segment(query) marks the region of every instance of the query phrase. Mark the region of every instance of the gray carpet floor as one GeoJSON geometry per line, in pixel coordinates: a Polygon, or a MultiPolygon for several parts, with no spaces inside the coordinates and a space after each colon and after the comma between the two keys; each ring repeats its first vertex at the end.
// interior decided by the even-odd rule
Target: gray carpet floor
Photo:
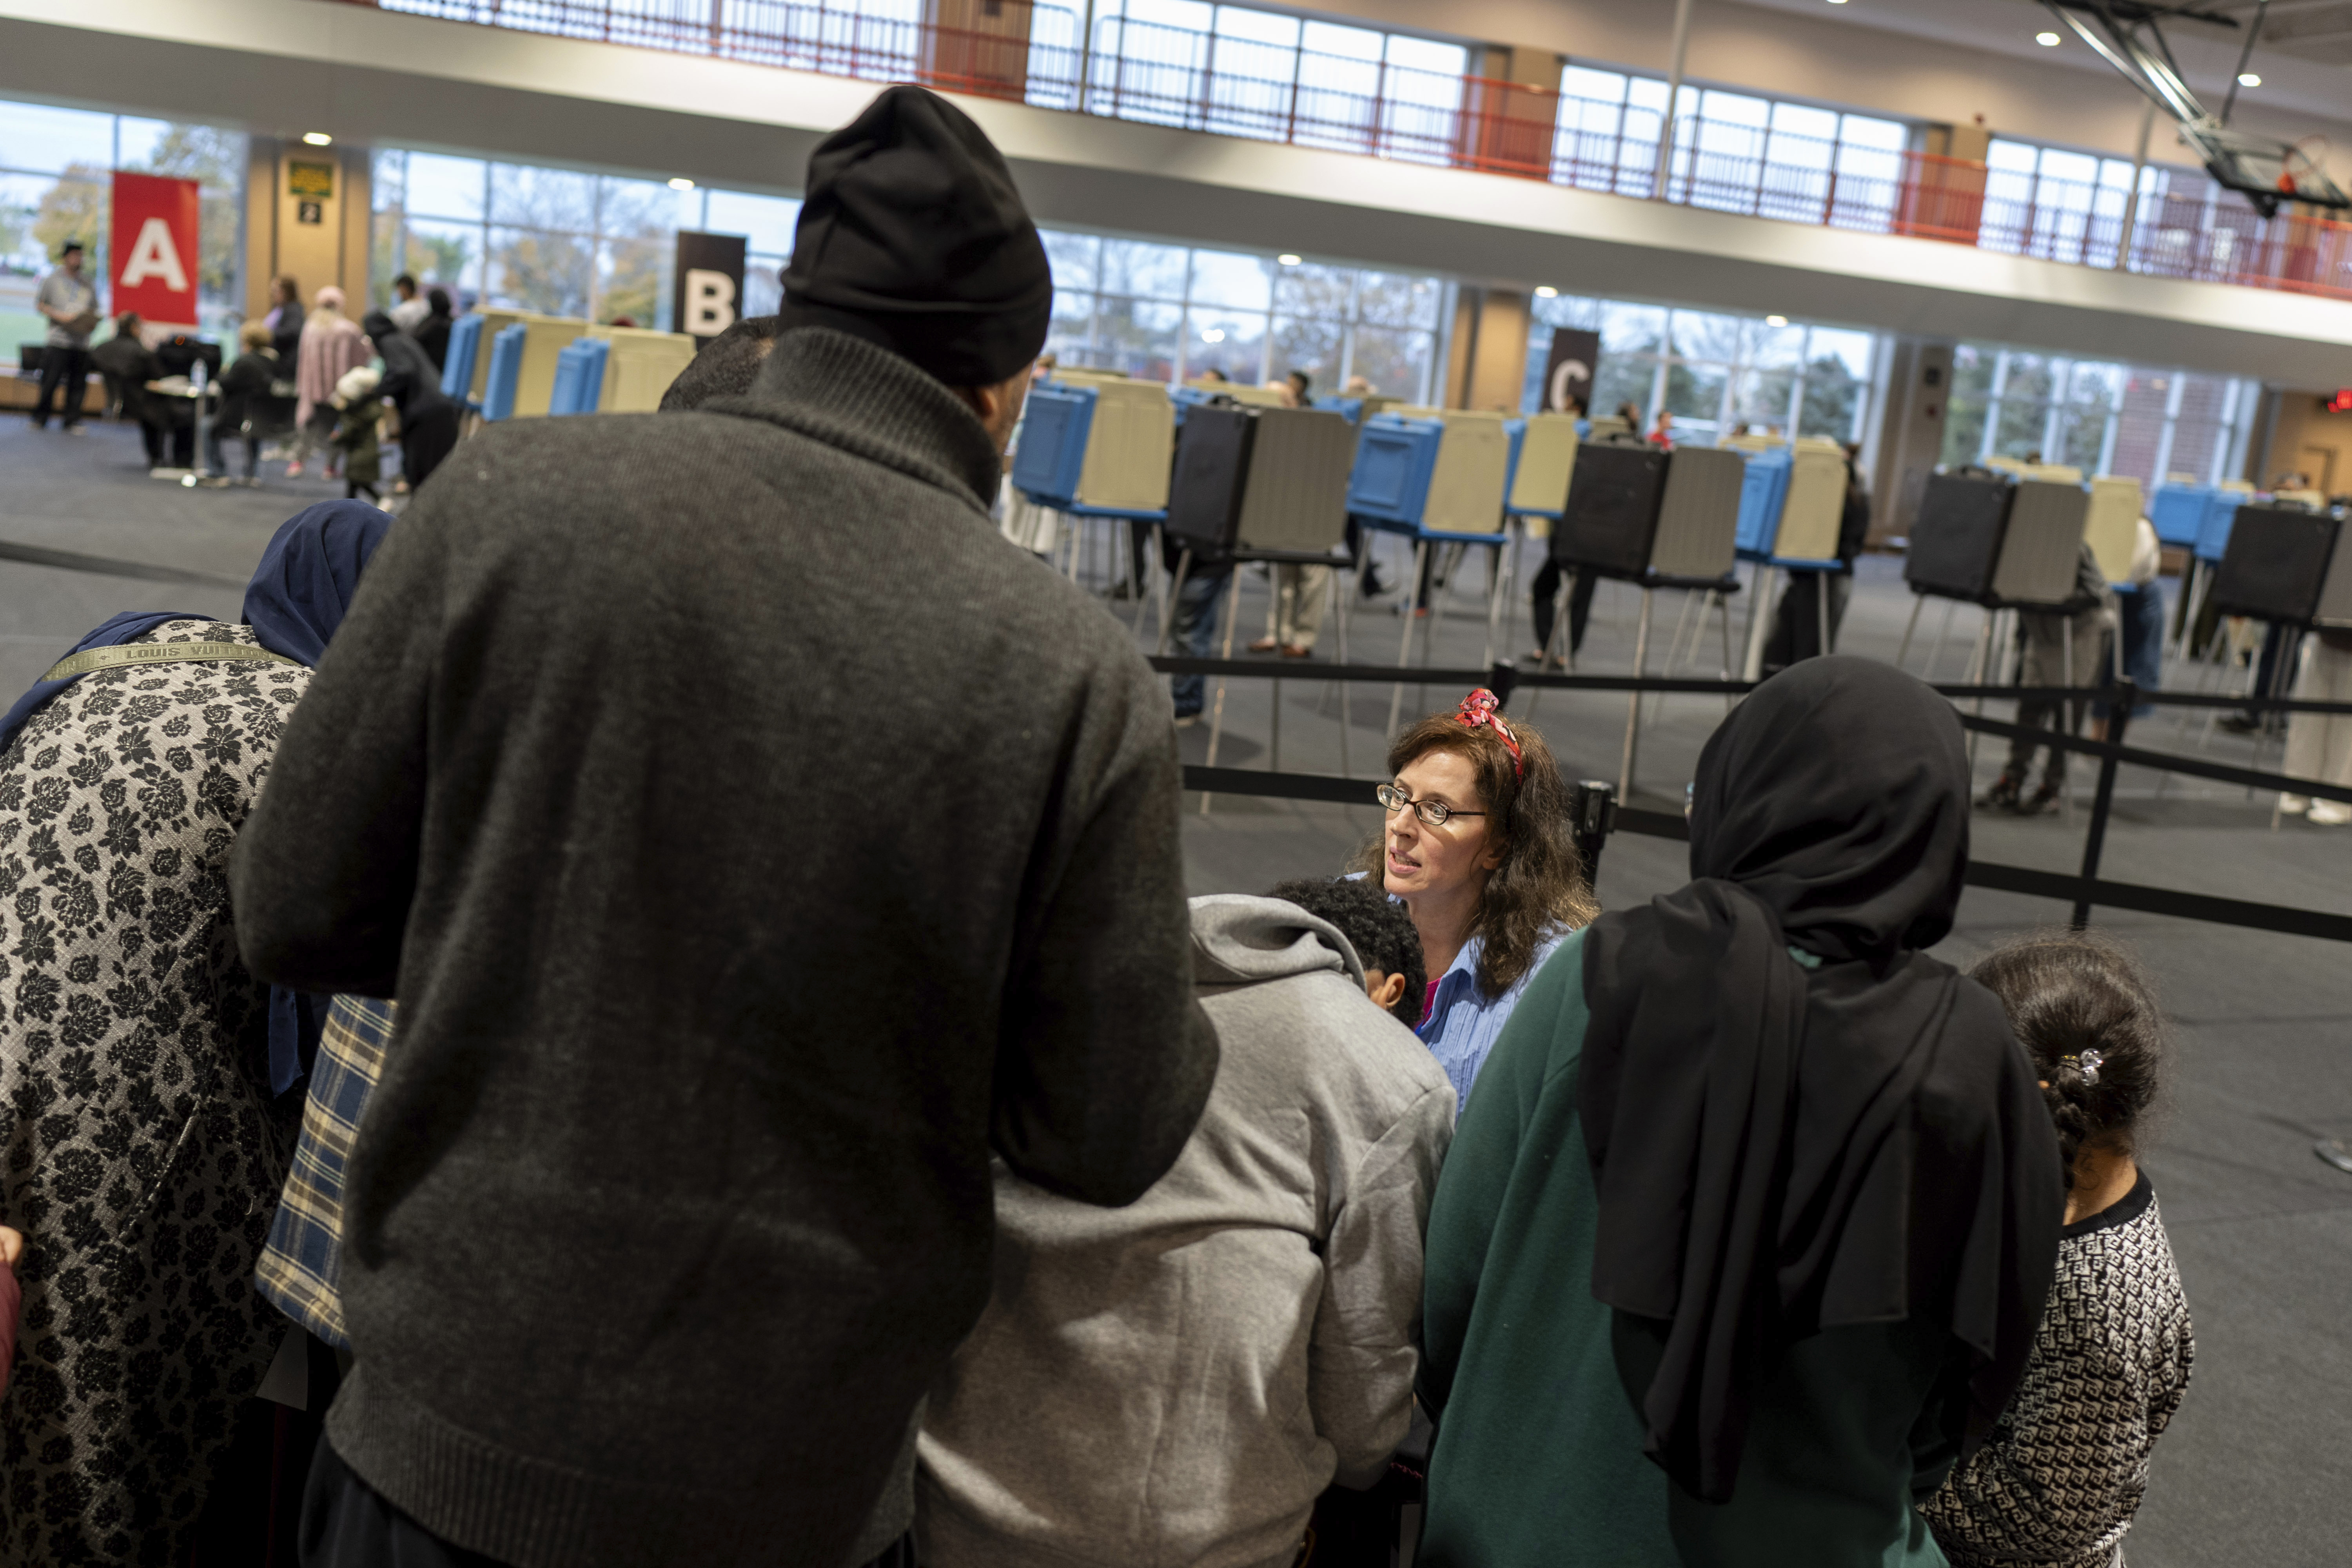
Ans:
{"type": "MultiPolygon", "coordinates": [[[[2315,1157],[2314,1141],[2352,1135],[2352,951],[2337,944],[2146,916],[2100,914],[2097,926],[2134,944],[2157,974],[2174,1028],[2170,1104],[2145,1150],[2195,1314],[2200,1355],[2185,1407],[2158,1451],[2147,1500],[2128,1547],[2134,1568],[2336,1563],[2352,1530],[2352,1343],[2343,1326],[2352,1289],[2352,1179],[2315,1157]]],[[[0,689],[13,695],[95,624],[118,610],[180,607],[233,617],[243,582],[277,524],[340,488],[271,475],[262,489],[192,490],[147,479],[134,432],[107,426],[73,438],[0,419],[0,689]],[[58,565],[57,552],[186,574],[168,582],[58,565]]],[[[2126,768],[2104,871],[2114,878],[2352,914],[2352,830],[2273,823],[2270,797],[2126,768]]],[[[1333,873],[1379,825],[1371,804],[1391,689],[1356,686],[1346,727],[1332,686],[1292,662],[1281,685],[1281,767],[1364,779],[1364,806],[1301,805],[1234,795],[1188,802],[1185,846],[1193,891],[1257,891],[1286,877],[1333,873]]],[[[1511,706],[1547,735],[1571,777],[1616,777],[1628,702],[1623,697],[1551,693],[1511,706]]],[[[1699,747],[1724,712],[1720,698],[1655,699],[1643,728],[1636,795],[1660,808],[1678,805],[1699,747]]],[[[2032,819],[1978,817],[1979,858],[2066,871],[2079,864],[2085,813],[2032,819]]],[[[1893,658],[1912,606],[1895,561],[1867,560],[1841,641],[1845,651],[1893,658]]],[[[2064,921],[2063,906],[1971,889],[1942,954],[1963,965],[2011,936],[2064,921]]],[[[1620,834],[1604,854],[1597,886],[1604,905],[1620,906],[1678,886],[1685,878],[1680,844],[1620,834]]],[[[1462,565],[1429,638],[1437,666],[1475,666],[1485,649],[1484,562],[1462,565]]],[[[1229,682],[1217,762],[1246,769],[1274,763],[1272,681],[1229,682]]],[[[1604,585],[1581,668],[1630,669],[1638,595],[1604,585]]],[[[2134,727],[2137,743],[2248,763],[2252,742],[2163,714],[2134,727]]],[[[1354,605],[1346,629],[1354,658],[1394,663],[1402,623],[1387,600],[1354,605]]],[[[1236,647],[1265,628],[1265,580],[1244,571],[1236,647]]],[[[1958,679],[1978,612],[1960,610],[1937,673],[1958,679]]],[[[1676,672],[1714,676],[1722,632],[1710,622],[1676,672]]],[[[1650,669],[1661,668],[1680,602],[1659,595],[1650,669]]],[[[1406,688],[1406,714],[1453,706],[1459,689],[1406,688]]],[[[1922,669],[1941,611],[1929,607],[1908,667],[1922,669]]],[[[1206,760],[1207,724],[1182,732],[1188,761],[1206,760]]],[[[1528,638],[1521,603],[1501,647],[1524,650],[1528,638]]],[[[1982,782],[1997,769],[2003,744],[1989,742],[1977,758],[1982,782]]],[[[1099,584],[1112,553],[1100,539],[1087,563],[1099,584]]],[[[2074,777],[2085,807],[2093,774],[2079,762],[2074,777]]],[[[1339,651],[1337,623],[1327,625],[1321,658],[1339,651]]],[[[1735,642],[1747,608],[1734,600],[1735,642]]]]}

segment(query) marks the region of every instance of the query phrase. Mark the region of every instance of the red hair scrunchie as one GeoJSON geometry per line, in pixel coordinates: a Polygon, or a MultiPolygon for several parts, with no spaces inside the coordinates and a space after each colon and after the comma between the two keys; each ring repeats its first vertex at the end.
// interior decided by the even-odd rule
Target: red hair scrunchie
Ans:
{"type": "Polygon", "coordinates": [[[1523,777],[1524,772],[1521,748],[1499,711],[1500,699],[1490,689],[1482,687],[1475,689],[1465,698],[1459,707],[1456,717],[1465,726],[1475,728],[1483,726],[1490,728],[1513,757],[1515,777],[1523,777]]]}

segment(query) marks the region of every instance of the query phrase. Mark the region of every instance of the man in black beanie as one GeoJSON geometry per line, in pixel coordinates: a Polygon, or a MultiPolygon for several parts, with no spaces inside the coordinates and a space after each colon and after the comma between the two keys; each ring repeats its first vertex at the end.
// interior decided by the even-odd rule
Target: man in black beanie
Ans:
{"type": "Polygon", "coordinates": [[[1182,1150],[1216,1073],[1215,1037],[1192,996],[1173,738],[1155,680],[1116,621],[998,535],[985,509],[1051,309],[1047,261],[1001,157],[964,114],[924,90],[893,88],[814,155],[781,331],[749,392],[683,412],[506,423],[460,447],[394,531],[278,752],[269,790],[240,834],[230,874],[240,945],[256,973],[300,990],[400,997],[400,1027],[348,1166],[341,1287],[356,1363],[331,1410],[305,1500],[305,1564],[601,1568],[892,1563],[903,1556],[917,1403],[989,1295],[992,1152],[1045,1188],[1099,1205],[1132,1202],[1182,1150]]]}

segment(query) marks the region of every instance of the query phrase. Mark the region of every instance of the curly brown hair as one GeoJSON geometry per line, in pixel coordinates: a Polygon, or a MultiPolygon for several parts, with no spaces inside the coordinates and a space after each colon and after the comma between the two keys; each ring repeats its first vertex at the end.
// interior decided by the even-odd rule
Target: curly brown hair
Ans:
{"type": "MultiPolygon", "coordinates": [[[[1572,833],[1569,790],[1540,732],[1517,719],[1507,721],[1522,754],[1517,760],[1490,727],[1465,724],[1454,712],[1429,715],[1403,731],[1391,747],[1387,763],[1391,779],[1428,752],[1449,750],[1471,762],[1482,806],[1499,827],[1502,859],[1486,886],[1469,934],[1483,940],[1475,979],[1484,998],[1497,998],[1527,973],[1547,934],[1559,927],[1581,928],[1600,914],[1572,833]]],[[[1353,858],[1349,868],[1378,878],[1384,874],[1384,826],[1353,858]]]]}

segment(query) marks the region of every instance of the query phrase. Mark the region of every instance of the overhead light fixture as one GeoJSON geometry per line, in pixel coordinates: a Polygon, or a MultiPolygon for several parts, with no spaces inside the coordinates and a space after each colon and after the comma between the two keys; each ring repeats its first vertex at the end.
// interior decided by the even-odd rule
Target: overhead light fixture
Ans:
{"type": "Polygon", "coordinates": [[[1843,5],[1847,3],[1847,0],[1828,0],[1828,3],[1834,5],[1843,5]]]}
{"type": "Polygon", "coordinates": [[[1557,298],[1558,292],[1556,288],[1549,286],[1539,286],[1534,291],[1535,297],[1544,299],[1557,298]]]}
{"type": "Polygon", "coordinates": [[[1789,323],[1788,318],[1782,315],[1774,314],[1765,317],[1766,323],[1769,327],[1777,328],[1786,327],[1789,323]]]}
{"type": "Polygon", "coordinates": [[[2240,73],[2236,79],[2241,86],[2250,88],[2261,86],[2263,79],[2259,74],[2252,72],[2240,73]]]}
{"type": "Polygon", "coordinates": [[[331,146],[332,140],[331,134],[320,132],[310,132],[303,134],[301,140],[307,144],[319,147],[331,146]]]}
{"type": "Polygon", "coordinates": [[[1301,264],[1302,258],[1296,254],[1285,253],[1277,257],[1277,262],[1284,267],[1295,267],[1301,264]]]}
{"type": "Polygon", "coordinates": [[[2035,41],[2044,47],[2057,47],[2062,39],[2057,33],[2050,31],[2042,31],[2035,36],[2035,41]]]}
{"type": "Polygon", "coordinates": [[[1203,342],[1212,344],[1222,342],[1225,339],[1226,333],[1223,329],[1212,328],[1202,331],[1201,335],[1203,342]]]}
{"type": "Polygon", "coordinates": [[[668,179],[667,184],[672,190],[681,192],[689,191],[695,188],[695,183],[692,179],[680,176],[668,179]]]}

